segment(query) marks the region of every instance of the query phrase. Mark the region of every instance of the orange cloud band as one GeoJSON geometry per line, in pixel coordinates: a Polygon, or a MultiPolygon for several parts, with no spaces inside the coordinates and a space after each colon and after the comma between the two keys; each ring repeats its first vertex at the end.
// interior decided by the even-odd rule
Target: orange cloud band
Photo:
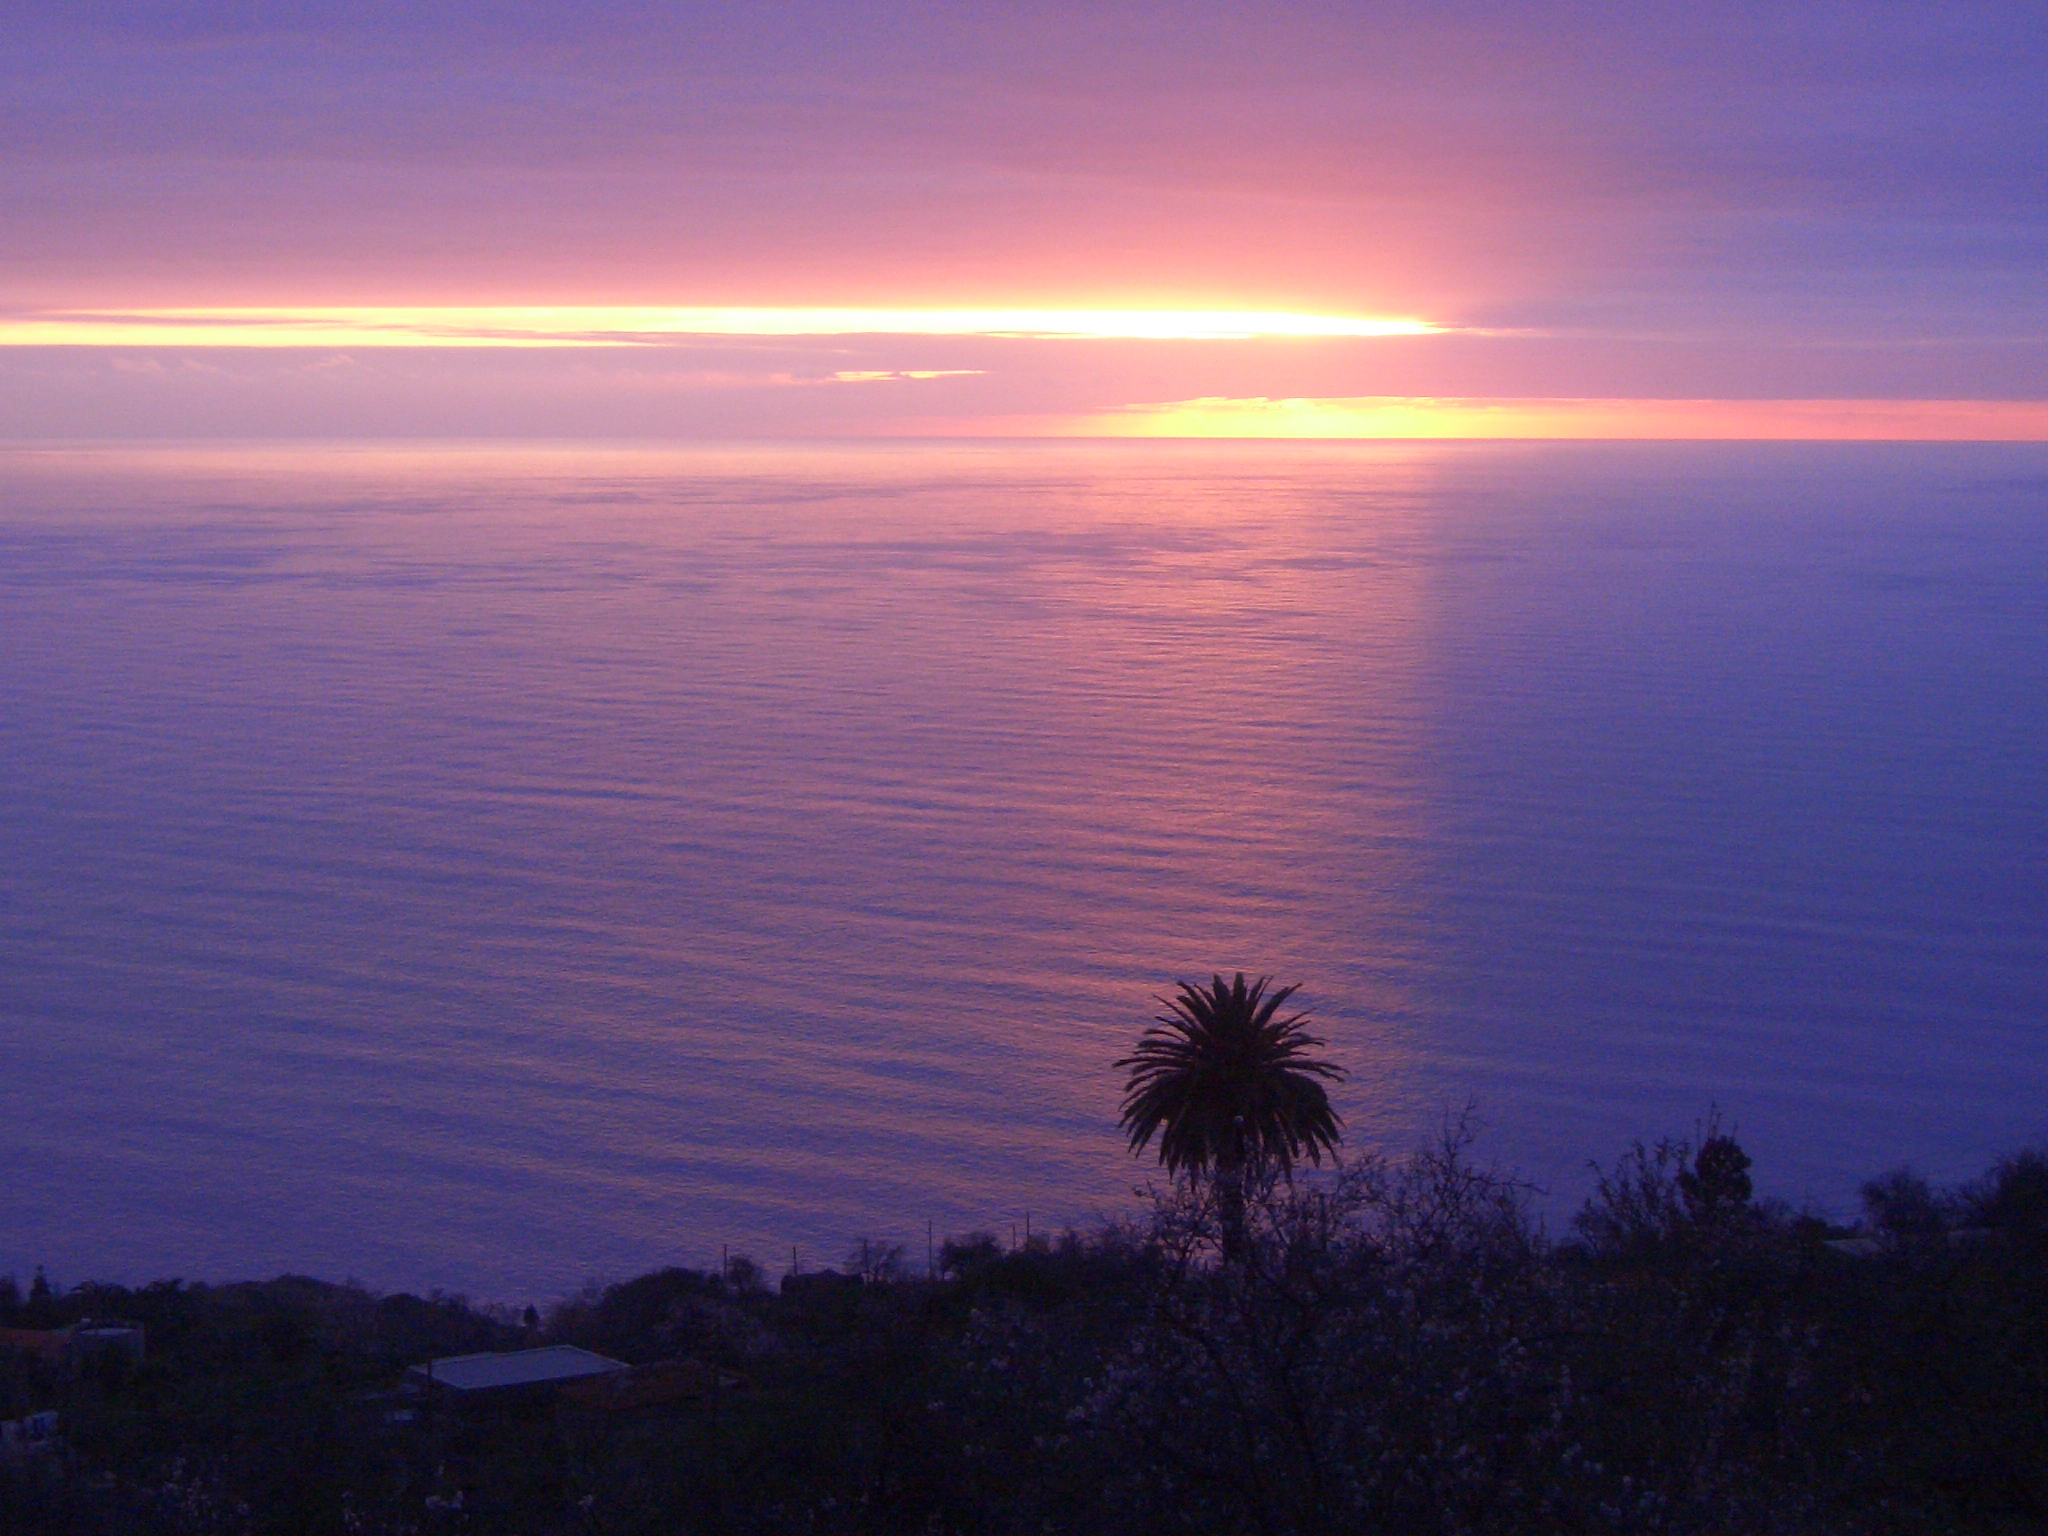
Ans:
{"type": "Polygon", "coordinates": [[[0,345],[243,347],[540,347],[648,345],[706,336],[781,337],[872,335],[1070,339],[1220,340],[1267,337],[1354,338],[1426,335],[1442,329],[1429,321],[1268,311],[1036,309],[915,310],[860,308],[721,308],[582,306],[253,308],[48,311],[0,316],[0,345]]]}

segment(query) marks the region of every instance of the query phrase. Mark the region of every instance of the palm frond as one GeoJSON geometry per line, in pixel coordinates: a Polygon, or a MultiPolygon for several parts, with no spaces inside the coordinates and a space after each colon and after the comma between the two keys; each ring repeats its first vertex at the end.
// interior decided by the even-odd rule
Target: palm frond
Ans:
{"type": "Polygon", "coordinates": [[[1160,1160],[1170,1172],[1242,1170],[1258,1165],[1290,1170],[1300,1158],[1315,1164],[1342,1139],[1342,1124],[1322,1084],[1344,1078],[1343,1069],[1313,1055],[1325,1042],[1307,1031],[1307,1011],[1279,1016],[1299,984],[1268,991],[1270,976],[1249,983],[1240,971],[1229,984],[1216,974],[1207,990],[1182,981],[1177,998],[1160,999],[1167,1009],[1117,1067],[1129,1069],[1121,1118],[1134,1154],[1158,1138],[1160,1160]]]}

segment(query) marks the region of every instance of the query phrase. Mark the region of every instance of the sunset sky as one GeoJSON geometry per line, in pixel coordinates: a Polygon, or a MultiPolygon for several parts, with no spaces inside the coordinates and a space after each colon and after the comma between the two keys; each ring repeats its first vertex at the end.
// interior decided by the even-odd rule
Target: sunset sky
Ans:
{"type": "Polygon", "coordinates": [[[0,24],[0,436],[1592,435],[2048,438],[2048,12],[2041,4],[1052,5],[64,4],[27,0],[0,24]]]}

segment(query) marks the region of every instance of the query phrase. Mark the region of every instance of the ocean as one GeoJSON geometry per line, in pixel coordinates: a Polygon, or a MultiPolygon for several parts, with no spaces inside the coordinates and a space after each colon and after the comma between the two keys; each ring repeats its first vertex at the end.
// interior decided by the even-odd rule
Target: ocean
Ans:
{"type": "Polygon", "coordinates": [[[1902,1163],[1953,1181],[2048,1130],[2048,450],[2034,445],[896,443],[831,445],[13,445],[0,454],[0,1269],[61,1282],[311,1274],[520,1303],[666,1264],[833,1265],[861,1238],[902,1244],[921,1267],[927,1233],[1040,1231],[1128,1214],[1153,1171],[1119,1136],[1120,1057],[1178,981],[1243,970],[1296,983],[1348,1079],[1336,1096],[1352,1150],[1402,1153],[1470,1109],[1478,1156],[1522,1172],[1553,1231],[1630,1139],[1687,1134],[1715,1112],[1752,1154],[1760,1194],[1850,1216],[1860,1181],[1902,1163]]]}

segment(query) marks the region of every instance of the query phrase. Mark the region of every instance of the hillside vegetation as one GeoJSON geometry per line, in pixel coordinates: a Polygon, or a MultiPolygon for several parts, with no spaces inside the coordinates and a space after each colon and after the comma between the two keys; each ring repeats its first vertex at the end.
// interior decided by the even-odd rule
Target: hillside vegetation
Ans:
{"type": "Polygon", "coordinates": [[[250,1284],[0,1288],[0,1327],[52,1327],[86,1315],[143,1322],[148,1355],[59,1362],[0,1350],[0,1418],[56,1407],[63,1447],[0,1465],[0,1526],[11,1532],[857,1532],[1004,1533],[2039,1532],[2048,1520],[2048,1160],[2021,1154],[1963,1190],[1934,1191],[1903,1170],[1871,1182],[1864,1242],[1751,1198],[1747,1158],[1727,1135],[1635,1148],[1608,1172],[1565,1240],[1542,1235],[1515,1181],[1476,1164],[1456,1131],[1406,1162],[1359,1157],[1313,1179],[1264,1176],[1232,1191],[1221,1233],[1213,1183],[1178,1179],[1140,1222],[1007,1250],[985,1235],[947,1243],[940,1278],[905,1275],[898,1251],[860,1244],[845,1274],[772,1291],[744,1260],[724,1276],[673,1268],[575,1297],[536,1317],[290,1277],[250,1284]],[[632,1363],[686,1357],[727,1367],[742,1384],[654,1415],[610,1416],[551,1401],[412,1419],[392,1389],[404,1367],[436,1355],[572,1342],[632,1363]]]}

